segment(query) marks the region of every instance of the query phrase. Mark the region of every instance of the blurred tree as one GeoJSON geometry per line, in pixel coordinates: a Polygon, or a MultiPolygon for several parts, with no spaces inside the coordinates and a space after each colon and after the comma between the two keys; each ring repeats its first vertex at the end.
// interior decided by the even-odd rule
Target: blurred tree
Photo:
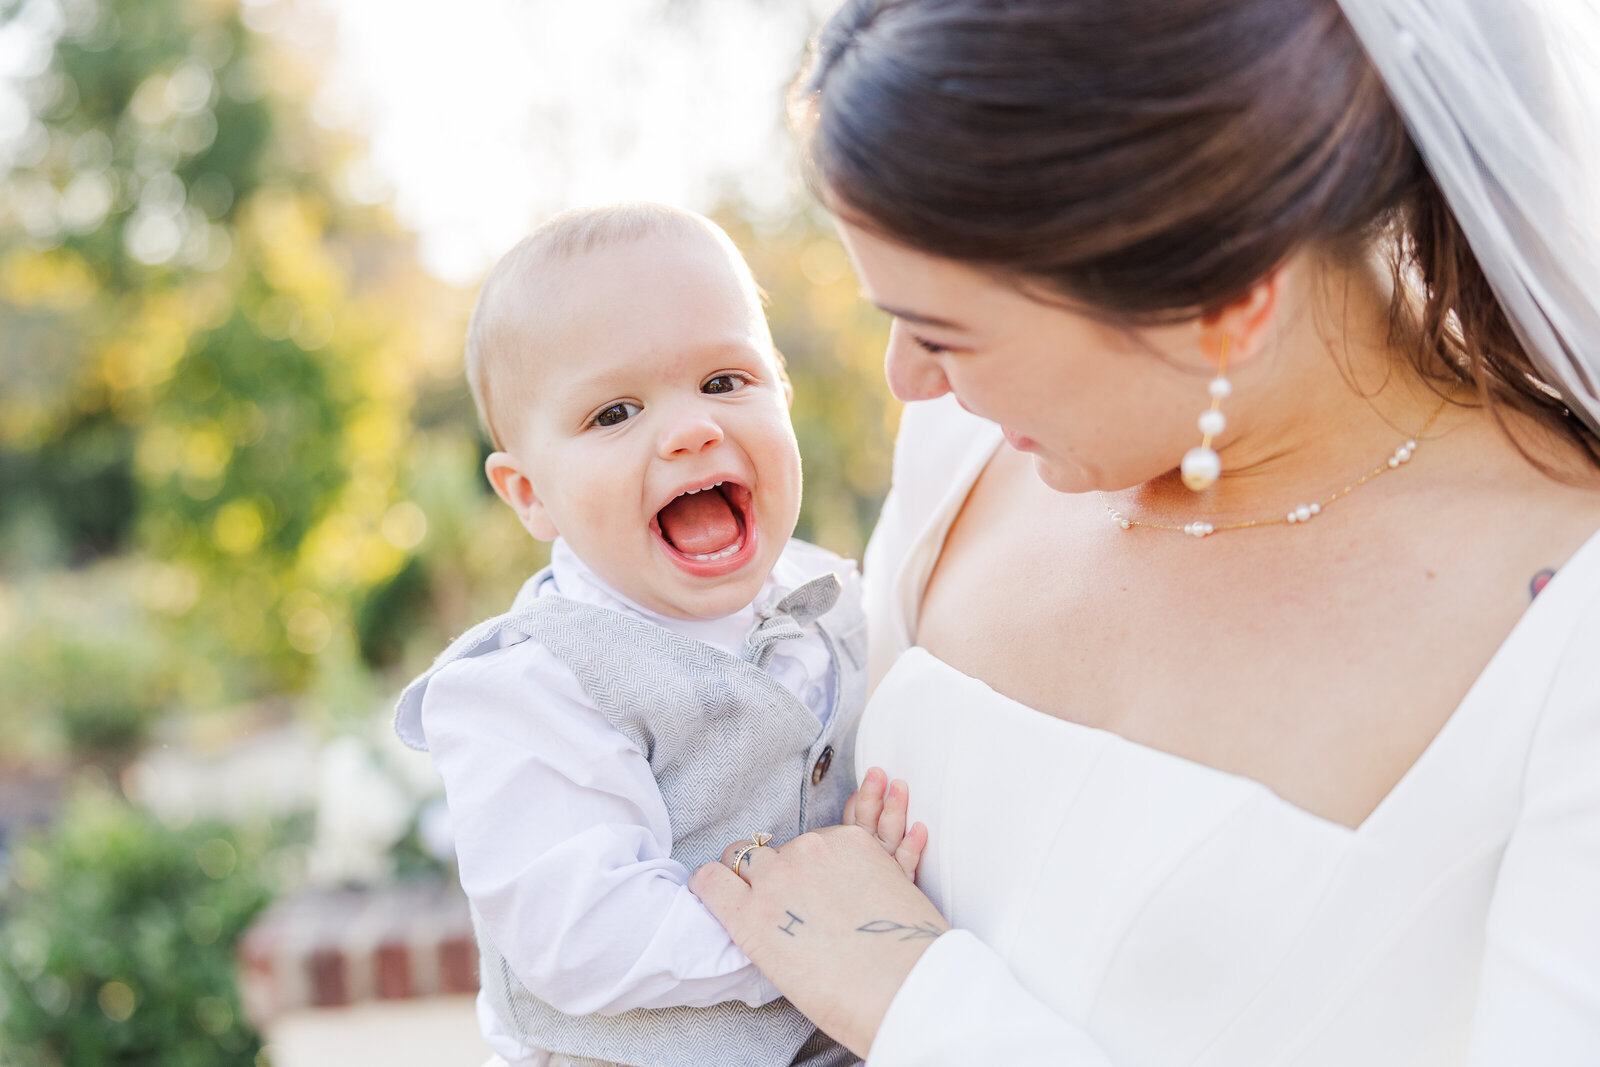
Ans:
{"type": "Polygon", "coordinates": [[[0,20],[30,27],[49,60],[22,85],[30,116],[0,183],[0,363],[9,386],[0,401],[0,563],[16,569],[82,561],[129,549],[175,566],[171,580],[200,588],[171,614],[188,648],[180,691],[194,705],[305,685],[321,652],[387,647],[351,634],[352,612],[401,574],[427,529],[414,505],[401,506],[401,465],[417,383],[432,365],[425,350],[454,332],[462,300],[421,275],[407,239],[384,210],[354,202],[337,188],[355,147],[309,121],[305,77],[284,54],[246,26],[232,0],[9,0],[0,20]]]}

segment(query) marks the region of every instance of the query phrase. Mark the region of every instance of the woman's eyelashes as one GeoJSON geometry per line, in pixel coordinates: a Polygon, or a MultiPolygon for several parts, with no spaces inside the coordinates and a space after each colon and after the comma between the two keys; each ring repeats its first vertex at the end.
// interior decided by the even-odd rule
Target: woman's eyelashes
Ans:
{"type": "Polygon", "coordinates": [[[914,343],[928,353],[934,355],[947,353],[953,350],[949,346],[941,345],[911,333],[910,337],[914,343]]]}

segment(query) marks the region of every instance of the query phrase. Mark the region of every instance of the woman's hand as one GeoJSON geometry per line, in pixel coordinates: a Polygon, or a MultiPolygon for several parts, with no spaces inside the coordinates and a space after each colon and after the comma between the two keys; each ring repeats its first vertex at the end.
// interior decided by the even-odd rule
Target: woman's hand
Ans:
{"type": "Polygon", "coordinates": [[[897,781],[884,798],[882,771],[874,771],[852,802],[850,815],[858,823],[868,815],[880,828],[846,824],[802,835],[779,848],[761,847],[746,851],[736,875],[729,865],[736,851],[751,842],[732,842],[720,863],[707,863],[692,874],[689,885],[758,967],[813,1022],[858,1055],[866,1056],[892,999],[923,952],[948,928],[940,913],[909,879],[927,832],[919,823],[902,840],[894,829],[895,808],[904,829],[905,785],[897,781]],[[904,851],[911,858],[909,871],[896,856],[904,851]],[[881,825],[886,810],[891,822],[881,825]]]}

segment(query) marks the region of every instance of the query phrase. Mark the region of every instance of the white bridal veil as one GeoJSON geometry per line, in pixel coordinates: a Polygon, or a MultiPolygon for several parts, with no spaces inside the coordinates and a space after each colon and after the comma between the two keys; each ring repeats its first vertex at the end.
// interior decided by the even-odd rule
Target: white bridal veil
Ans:
{"type": "Polygon", "coordinates": [[[1600,0],[1338,0],[1375,65],[1545,382],[1561,392],[1569,408],[1600,432],[1600,0]]]}

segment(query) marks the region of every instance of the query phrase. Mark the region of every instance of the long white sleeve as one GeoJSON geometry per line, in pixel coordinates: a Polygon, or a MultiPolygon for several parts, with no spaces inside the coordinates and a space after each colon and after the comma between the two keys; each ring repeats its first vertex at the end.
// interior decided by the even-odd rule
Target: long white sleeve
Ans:
{"type": "Polygon", "coordinates": [[[1023,989],[999,957],[970,933],[954,929],[938,938],[916,965],[891,1004],[877,1034],[867,1061],[870,1067],[961,1067],[982,1063],[1005,1064],[1009,1067],[1113,1067],[1111,1059],[1079,1028],[1057,1014],[1023,989]]]}
{"type": "Polygon", "coordinates": [[[635,1008],[706,1005],[732,1000],[761,1004],[778,996],[686,885],[688,870],[671,858],[672,833],[667,812],[643,754],[584,700],[575,678],[537,642],[525,640],[486,654],[455,662],[434,676],[424,696],[421,721],[450,806],[462,883],[498,949],[530,992],[562,1012],[612,1014],[635,1008]]]}
{"type": "Polygon", "coordinates": [[[1533,1063],[1545,1067],[1590,1067],[1600,1063],[1600,673],[1595,666],[1600,650],[1600,604],[1597,600],[1584,623],[1576,627],[1549,692],[1527,764],[1520,816],[1506,848],[1487,919],[1486,945],[1468,1064],[1472,1067],[1513,1067],[1533,1063]]]}

